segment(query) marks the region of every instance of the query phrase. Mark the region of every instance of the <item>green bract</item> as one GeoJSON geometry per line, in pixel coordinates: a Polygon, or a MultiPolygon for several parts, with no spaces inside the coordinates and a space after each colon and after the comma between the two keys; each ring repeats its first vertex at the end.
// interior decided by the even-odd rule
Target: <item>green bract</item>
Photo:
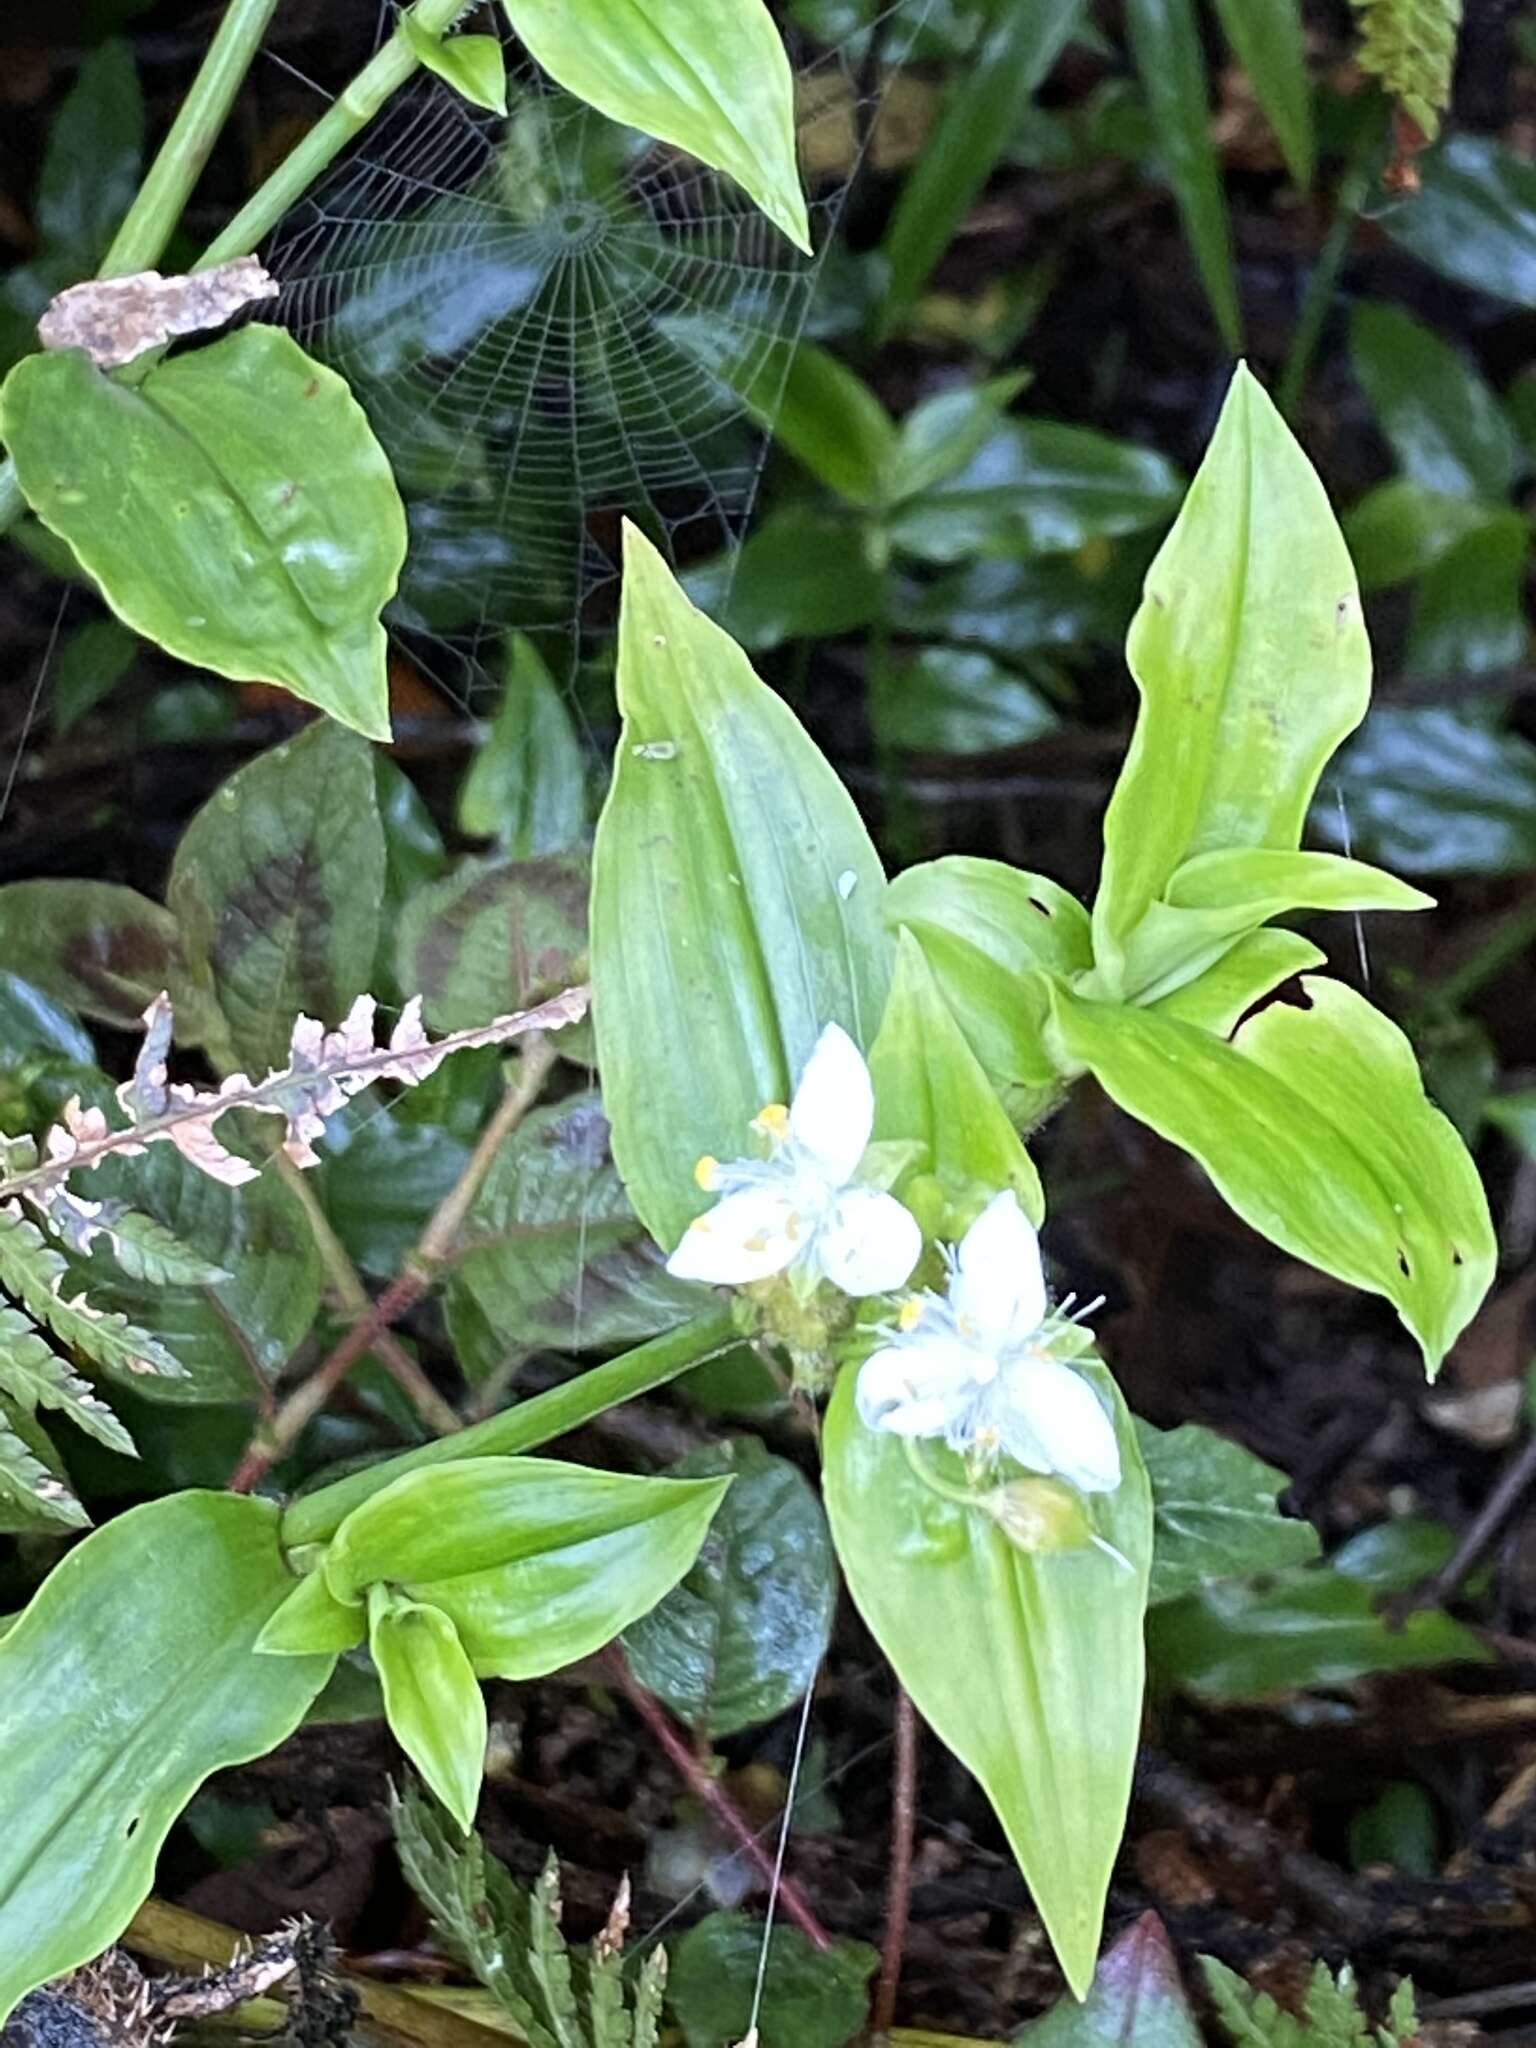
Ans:
{"type": "Polygon", "coordinates": [[[253,324],[221,341],[162,362],[133,388],[107,378],[78,351],[32,355],[17,365],[0,389],[0,428],[28,502],[44,524],[65,540],[123,621],[181,658],[233,679],[276,682],[374,739],[390,737],[382,607],[393,594],[407,545],[404,513],[384,454],[345,382],[278,329],[253,324]]]}
{"type": "Polygon", "coordinates": [[[382,1685],[387,1716],[397,1738],[426,1781],[466,1833],[472,1827],[478,1798],[487,1734],[486,1707],[475,1672],[450,1618],[435,1606],[414,1602],[382,1585],[374,1585],[369,1596],[369,1648],[382,1685]]]}
{"type": "Polygon", "coordinates": [[[999,1815],[1071,1988],[1081,1997],[1091,1981],[1110,1874],[1123,1828],[1141,1722],[1143,1666],[1142,1626],[1152,1539],[1151,1498],[1129,1417],[1106,1370],[1090,1366],[1093,1382],[1114,1405],[1125,1477],[1098,1511],[1097,1530],[1119,1557],[1087,1544],[1037,1551],[1019,1548],[998,1520],[933,1493],[913,1471],[899,1439],[863,1426],[855,1406],[855,1373],[845,1371],[835,1391],[824,1430],[824,1488],[835,1541],[856,1605],[923,1717],[977,1777],[999,1815]]]}
{"type": "Polygon", "coordinates": [[[350,1642],[364,1633],[363,1598],[382,1583],[448,1615],[479,1675],[523,1678],[540,1675],[600,1648],[656,1603],[689,1570],[730,1479],[664,1480],[612,1474],[540,1458],[471,1458],[403,1475],[344,1519],[318,1568],[326,1593],[302,1580],[259,1647],[280,1654],[337,1641],[352,1614],[350,1642]]]}

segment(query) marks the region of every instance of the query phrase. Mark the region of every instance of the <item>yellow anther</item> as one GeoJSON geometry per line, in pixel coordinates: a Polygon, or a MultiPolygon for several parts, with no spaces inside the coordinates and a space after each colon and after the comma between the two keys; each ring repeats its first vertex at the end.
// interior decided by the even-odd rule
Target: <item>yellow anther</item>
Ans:
{"type": "Polygon", "coordinates": [[[705,1192],[713,1191],[718,1184],[719,1160],[711,1155],[702,1155],[695,1165],[693,1176],[698,1187],[705,1192]]]}
{"type": "Polygon", "coordinates": [[[922,1318],[925,1312],[925,1304],[921,1296],[913,1294],[907,1297],[901,1302],[896,1319],[898,1329],[905,1332],[914,1328],[922,1318]]]}
{"type": "Polygon", "coordinates": [[[753,1128],[780,1142],[787,1133],[789,1111],[783,1103],[770,1103],[762,1108],[753,1120],[753,1128]]]}

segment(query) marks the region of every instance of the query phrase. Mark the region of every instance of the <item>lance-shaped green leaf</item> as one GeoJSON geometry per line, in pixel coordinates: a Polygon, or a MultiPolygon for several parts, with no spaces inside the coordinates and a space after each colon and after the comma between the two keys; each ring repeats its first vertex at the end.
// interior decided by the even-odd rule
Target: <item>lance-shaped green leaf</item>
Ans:
{"type": "Polygon", "coordinates": [[[916,937],[902,931],[890,999],[868,1061],[876,1095],[876,1141],[912,1141],[922,1145],[926,1164],[955,1206],[978,1210],[993,1193],[1011,1186],[1037,1226],[1044,1218],[1044,1199],[1038,1175],[994,1087],[962,1033],[916,937]]]}
{"type": "Polygon", "coordinates": [[[1193,0],[1127,0],[1126,25],[1163,163],[1222,338],[1234,353],[1240,349],[1242,326],[1233,261],[1232,238],[1220,169],[1210,132],[1209,85],[1193,0]]]}
{"type": "Polygon", "coordinates": [[[1451,1122],[1427,1100],[1408,1039],[1362,997],[1338,982],[1307,975],[1302,983],[1308,1007],[1274,1003],[1245,1023],[1230,1044],[1157,1012],[1085,1001],[1053,989],[1054,1033],[1065,1061],[1090,1070],[1119,1105],[1198,1159],[1234,1210],[1281,1248],[1351,1284],[1386,1296],[1419,1343],[1431,1374],[1481,1302],[1493,1277],[1496,1250],[1487,1203],[1474,1166],[1451,1122]]]}
{"type": "Polygon", "coordinates": [[[513,859],[565,850],[582,838],[587,826],[586,762],[571,716],[541,654],[529,636],[514,632],[509,641],[502,698],[489,733],[474,754],[458,797],[458,824],[467,835],[495,839],[513,859]]]}
{"type": "Polygon", "coordinates": [[[210,1772],[264,1754],[292,1732],[330,1672],[332,1658],[260,1659],[253,1654],[257,1633],[294,1584],[278,1549],[276,1505],[233,1495],[182,1493],[136,1508],[85,1540],[62,1561],[0,1644],[0,1753],[18,1764],[8,1780],[0,1855],[0,2021],[34,1986],[96,1956],[117,1938],[150,1890],[158,1852],[175,1818],[210,1772]]]}
{"type": "Polygon", "coordinates": [[[421,25],[409,8],[400,15],[399,26],[413,55],[424,68],[444,80],[472,104],[503,116],[507,111],[506,68],[500,37],[486,34],[435,35],[421,25]]]}
{"type": "Polygon", "coordinates": [[[539,1676],[603,1646],[664,1596],[691,1566],[730,1478],[654,1479],[615,1474],[535,1458],[477,1458],[408,1474],[375,1495],[342,1523],[322,1565],[330,1593],[345,1606],[381,1581],[448,1615],[480,1676],[539,1676]]]}
{"type": "Polygon", "coordinates": [[[513,28],[537,63],[560,85],[610,118],[672,144],[734,178],[798,249],[810,253],[809,224],[796,162],[793,79],[785,50],[764,0],[502,0],[513,28]]]}
{"type": "Polygon", "coordinates": [[[1039,86],[1084,15],[1083,0],[1002,0],[988,12],[986,28],[971,63],[956,68],[946,105],[905,180],[882,246],[889,277],[881,321],[887,335],[897,327],[1018,130],[1031,94],[1039,86]]]}
{"type": "Polygon", "coordinates": [[[1105,820],[1103,874],[1093,914],[1095,961],[1103,994],[1124,994],[1125,953],[1132,933],[1183,864],[1200,855],[1255,847],[1293,852],[1323,764],[1365,713],[1369,689],[1369,650],[1349,555],[1317,476],[1256,380],[1239,367],[1211,443],[1173,529],[1152,564],[1126,650],[1143,701],[1134,737],[1105,820]]]}
{"type": "Polygon", "coordinates": [[[1122,991],[1127,999],[1150,1003],[1186,984],[1222,958],[1236,939],[1255,931],[1269,920],[1296,909],[1328,911],[1415,910],[1433,907],[1434,898],[1378,868],[1338,855],[1264,848],[1238,848],[1199,855],[1183,864],[1169,880],[1164,897],[1150,905],[1125,945],[1122,991]]]}
{"type": "Polygon", "coordinates": [[[227,1053],[255,1074],[287,1065],[294,1018],[301,1012],[332,1025],[369,986],[377,953],[387,859],[372,756],[366,744],[330,721],[320,721],[236,771],[192,819],[178,846],[168,891],[194,988],[222,1014],[227,1053]]]}
{"type": "Polygon", "coordinates": [[[220,341],[159,363],[136,387],[109,380],[77,350],[37,353],[16,365],[0,392],[0,428],[28,503],[44,525],[64,539],[123,621],[180,658],[233,679],[275,682],[372,738],[389,738],[385,634],[378,615],[394,590],[406,549],[405,517],[386,458],[343,378],[313,360],[282,329],[252,324],[220,341]]]}
{"type": "Polygon", "coordinates": [[[1247,1010],[1289,978],[1326,964],[1324,951],[1299,934],[1280,928],[1261,928],[1238,939],[1217,961],[1154,1002],[1159,1013],[1197,1026],[1222,1038],[1229,1036],[1247,1010]]]}
{"type": "Polygon", "coordinates": [[[466,1833],[472,1828],[480,1790],[488,1726],[484,1699],[472,1665],[448,1616],[435,1607],[416,1603],[385,1586],[375,1584],[369,1595],[369,1647],[380,1677],[389,1725],[423,1778],[466,1833]]]}
{"type": "Polygon", "coordinates": [[[706,1200],[692,1178],[702,1155],[740,1156],[751,1117],[766,1103],[785,1101],[826,1024],[839,1022],[861,1046],[872,1038],[884,1005],[892,943],[880,917],[884,880],[878,857],[848,793],[788,708],[758,680],[736,643],[688,602],[654,548],[630,527],[619,635],[618,692],[624,723],[594,853],[590,940],[596,1035],[615,1158],[639,1216],[659,1242],[670,1247],[706,1200]]]}
{"type": "Polygon", "coordinates": [[[981,1782],[1005,1830],[1072,1990],[1081,1998],[1093,1975],[1109,1879],[1124,1825],[1141,1717],[1143,1678],[1142,1624],[1152,1544],[1152,1504],[1131,1421],[1105,1369],[1077,1361],[1113,1407],[1124,1472],[1114,1492],[1094,1497],[1096,1528],[1120,1558],[1087,1544],[1052,1550],[1021,1549],[993,1517],[942,1497],[917,1476],[900,1438],[865,1426],[857,1413],[854,1371],[843,1372],[828,1412],[824,1438],[824,1489],[836,1547],[859,1611],[925,1720],[981,1782]]]}
{"type": "Polygon", "coordinates": [[[919,941],[946,1002],[987,1073],[1017,1113],[1026,1114],[1059,1084],[1057,1069],[1043,1035],[1048,1009],[1041,972],[1071,981],[1091,968],[1093,955],[1088,915],[1074,897],[1050,879],[994,861],[968,856],[949,856],[906,870],[889,885],[885,899],[887,924],[912,931],[919,941]]]}
{"type": "Polygon", "coordinates": [[[1314,137],[1301,0],[1216,0],[1216,9],[1224,31],[1277,138],[1294,182],[1304,189],[1310,185],[1314,167],[1314,137]]]}

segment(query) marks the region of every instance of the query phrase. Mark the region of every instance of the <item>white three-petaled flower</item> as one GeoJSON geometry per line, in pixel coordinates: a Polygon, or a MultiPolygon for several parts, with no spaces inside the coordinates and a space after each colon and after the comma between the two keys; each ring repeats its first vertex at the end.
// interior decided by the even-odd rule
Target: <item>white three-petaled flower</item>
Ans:
{"type": "Polygon", "coordinates": [[[864,1058],[846,1032],[834,1024],[824,1028],[801,1075],[791,1104],[765,1107],[753,1125],[771,1146],[768,1157],[727,1162],[704,1158],[695,1171],[700,1185],[721,1198],[690,1225],[666,1264],[674,1276],[727,1285],[747,1285],[794,1267],[812,1282],[823,1277],[853,1297],[892,1291],[907,1280],[922,1250],[922,1235],[916,1220],[894,1196],[854,1179],[874,1128],[873,1088],[864,1058]]]}
{"type": "Polygon", "coordinates": [[[1011,1191],[995,1196],[953,1253],[947,1294],[924,1293],[906,1303],[888,1345],[871,1356],[860,1370],[856,1400],[865,1423],[909,1438],[941,1437],[954,1450],[992,1460],[1003,1452],[1033,1473],[1058,1474],[1084,1492],[1113,1490],[1122,1472],[1113,1421],[1090,1382],[1052,1351],[1067,1322],[1049,1314],[1037,1234],[1011,1191]]]}

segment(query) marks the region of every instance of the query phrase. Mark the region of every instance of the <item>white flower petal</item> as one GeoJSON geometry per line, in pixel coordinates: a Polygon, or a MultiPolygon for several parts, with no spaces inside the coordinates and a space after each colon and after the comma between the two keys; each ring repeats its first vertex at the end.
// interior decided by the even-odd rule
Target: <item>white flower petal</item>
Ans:
{"type": "Polygon", "coordinates": [[[790,1188],[756,1185],[729,1194],[691,1224],[665,1264],[672,1276],[723,1285],[741,1285],[771,1276],[783,1270],[806,1248],[814,1223],[795,1202],[790,1188]]]}
{"type": "Polygon", "coordinates": [[[789,1112],[789,1137],[811,1154],[831,1185],[839,1187],[850,1180],[870,1140],[874,1121],[873,1084],[863,1055],[846,1031],[836,1024],[829,1024],[822,1032],[798,1080],[789,1112]]]}
{"type": "Polygon", "coordinates": [[[1092,1385],[1069,1366],[1045,1353],[1011,1366],[1005,1376],[1006,1399],[998,1414],[1004,1448],[1027,1468],[1056,1473],[1084,1492],[1111,1491],[1120,1483],[1121,1463],[1113,1421],[1092,1385]]]}
{"type": "Polygon", "coordinates": [[[948,1294],[955,1313],[973,1327],[980,1342],[997,1348],[1038,1328],[1046,1316],[1047,1299],[1037,1234],[1011,1189],[995,1196],[966,1233],[958,1249],[956,1273],[948,1294]]]}
{"type": "Polygon", "coordinates": [[[891,1346],[872,1354],[860,1370],[856,1391],[858,1410],[866,1425],[906,1436],[942,1435],[954,1417],[964,1411],[974,1398],[976,1354],[949,1337],[927,1342],[910,1342],[891,1346]]]}
{"type": "Polygon", "coordinates": [[[815,1256],[825,1277],[846,1294],[857,1297],[892,1291],[907,1281],[922,1251],[922,1228],[903,1204],[890,1194],[866,1187],[845,1188],[830,1208],[815,1241],[815,1256]]]}

